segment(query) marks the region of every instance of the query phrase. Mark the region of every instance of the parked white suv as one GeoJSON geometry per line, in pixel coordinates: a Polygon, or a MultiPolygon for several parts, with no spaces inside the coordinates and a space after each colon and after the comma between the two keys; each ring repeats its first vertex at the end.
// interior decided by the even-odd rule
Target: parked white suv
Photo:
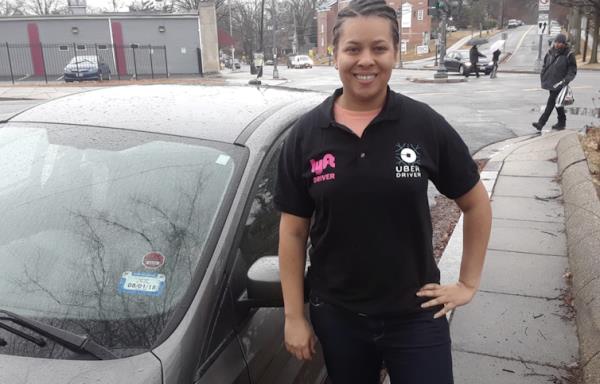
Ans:
{"type": "Polygon", "coordinates": [[[288,68],[311,68],[314,64],[313,60],[308,56],[306,55],[297,55],[289,58],[288,65],[287,63],[288,68]]]}

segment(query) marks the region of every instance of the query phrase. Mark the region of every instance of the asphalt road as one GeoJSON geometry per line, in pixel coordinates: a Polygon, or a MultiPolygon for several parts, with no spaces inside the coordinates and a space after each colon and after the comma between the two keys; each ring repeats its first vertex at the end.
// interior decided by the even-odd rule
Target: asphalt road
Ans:
{"type": "MultiPolygon", "coordinates": [[[[407,77],[433,78],[434,71],[394,70],[390,82],[391,88],[413,98],[428,104],[443,115],[461,135],[472,152],[492,143],[517,136],[529,135],[536,132],[530,123],[537,120],[546,102],[548,92],[540,89],[538,74],[499,73],[496,79],[483,76],[479,78],[469,78],[467,82],[454,84],[425,84],[408,81],[407,77]]],[[[331,93],[334,89],[341,86],[336,70],[331,67],[315,67],[311,69],[295,69],[279,68],[279,77],[286,80],[283,86],[331,93]]],[[[580,71],[572,85],[576,101],[575,105],[581,113],[589,112],[600,107],[600,72],[580,71]]],[[[587,124],[600,124],[600,119],[585,114],[581,115],[568,113],[568,127],[574,129],[581,129],[587,124]]],[[[234,82],[242,83],[251,78],[247,71],[236,73],[225,73],[225,77],[234,82]]],[[[272,79],[272,67],[267,67],[264,73],[264,79],[272,79]]],[[[556,113],[551,118],[549,125],[554,124],[556,113]]],[[[451,77],[461,78],[461,76],[450,74],[451,77]]]]}

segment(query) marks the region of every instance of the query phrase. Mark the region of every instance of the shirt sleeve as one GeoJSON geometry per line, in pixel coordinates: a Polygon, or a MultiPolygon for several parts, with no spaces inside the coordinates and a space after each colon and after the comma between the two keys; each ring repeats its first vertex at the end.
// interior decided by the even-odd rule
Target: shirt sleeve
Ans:
{"type": "Polygon", "coordinates": [[[478,167],[469,152],[468,148],[460,136],[444,118],[435,112],[432,119],[438,136],[437,145],[437,163],[436,172],[433,173],[431,179],[439,191],[447,197],[451,199],[456,199],[462,196],[472,189],[480,179],[478,167]]]}
{"type": "Polygon", "coordinates": [[[280,154],[274,200],[275,206],[279,211],[310,219],[314,210],[314,202],[309,194],[307,184],[303,177],[302,150],[299,132],[300,126],[295,126],[285,140],[280,154]]]}

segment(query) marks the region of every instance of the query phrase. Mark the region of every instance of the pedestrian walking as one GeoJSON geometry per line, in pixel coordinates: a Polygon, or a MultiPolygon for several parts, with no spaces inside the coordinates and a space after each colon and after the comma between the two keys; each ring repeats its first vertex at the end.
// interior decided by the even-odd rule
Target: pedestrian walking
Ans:
{"type": "Polygon", "coordinates": [[[495,78],[497,77],[497,73],[499,58],[501,54],[501,50],[500,49],[496,49],[493,53],[492,57],[493,65],[491,75],[490,73],[490,78],[495,78]]]}
{"type": "Polygon", "coordinates": [[[467,75],[468,78],[473,71],[476,73],[476,77],[479,78],[480,77],[479,73],[479,69],[478,65],[479,57],[486,57],[486,56],[479,52],[479,51],[476,44],[474,44],[470,50],[469,54],[470,58],[470,62],[471,66],[470,71],[467,75]]]}
{"type": "Polygon", "coordinates": [[[556,100],[562,88],[569,84],[575,77],[577,73],[577,65],[575,55],[568,46],[565,34],[559,34],[555,37],[553,45],[545,56],[540,76],[542,88],[549,91],[549,95],[546,107],[544,111],[537,122],[531,124],[540,132],[548,120],[555,106],[558,116],[558,122],[552,126],[552,129],[559,130],[565,129],[566,125],[566,114],[563,106],[556,107],[556,100]]]}
{"type": "Polygon", "coordinates": [[[285,343],[287,350],[299,359],[311,359],[315,352],[317,337],[322,348],[329,377],[333,384],[376,384],[384,362],[393,384],[453,383],[449,327],[445,314],[471,301],[478,289],[490,231],[491,211],[488,196],[479,178],[478,169],[463,141],[446,120],[427,105],[390,90],[388,83],[397,58],[399,38],[396,12],[382,0],[354,0],[338,13],[333,32],[334,61],[343,86],[297,122],[285,140],[279,163],[275,203],[281,212],[279,258],[285,313],[285,343]],[[456,283],[440,286],[440,272],[433,257],[431,221],[427,193],[429,179],[445,195],[455,200],[464,213],[464,250],[460,278],[456,283]],[[307,243],[310,236],[308,286],[303,286],[307,243]],[[309,290],[310,323],[304,313],[304,289],[309,290]]]}

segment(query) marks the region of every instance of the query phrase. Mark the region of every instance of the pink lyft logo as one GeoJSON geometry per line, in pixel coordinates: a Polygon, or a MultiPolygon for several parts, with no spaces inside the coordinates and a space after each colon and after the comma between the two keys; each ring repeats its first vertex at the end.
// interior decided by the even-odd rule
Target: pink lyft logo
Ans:
{"type": "Polygon", "coordinates": [[[328,167],[335,168],[335,158],[333,155],[328,153],[324,155],[323,159],[321,159],[316,161],[312,159],[310,159],[311,167],[311,172],[317,175],[321,175],[326,168],[328,167]]]}

